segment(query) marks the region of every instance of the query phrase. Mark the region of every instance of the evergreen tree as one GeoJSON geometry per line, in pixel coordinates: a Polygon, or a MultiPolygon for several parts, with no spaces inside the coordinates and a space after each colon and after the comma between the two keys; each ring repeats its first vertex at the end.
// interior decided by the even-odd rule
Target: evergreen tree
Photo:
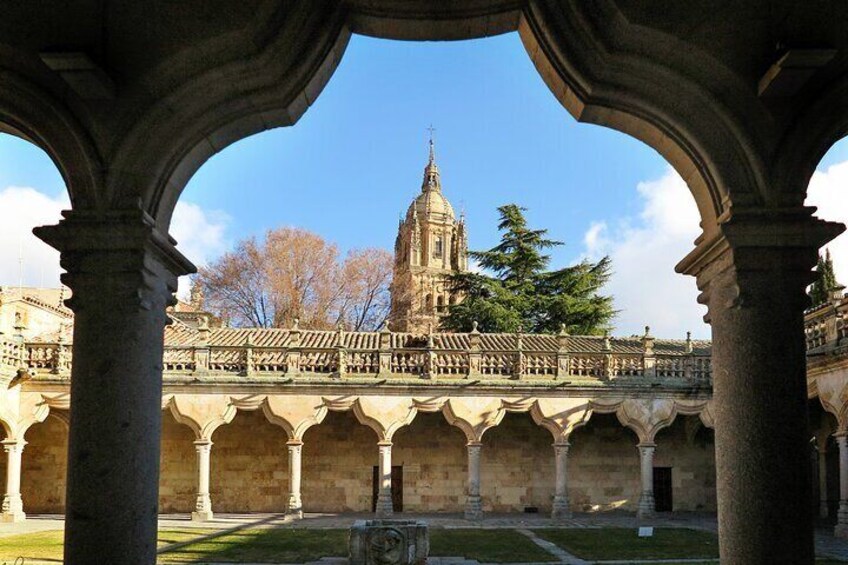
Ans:
{"type": "Polygon", "coordinates": [[[819,255],[816,270],[819,276],[810,288],[810,297],[812,301],[812,306],[818,306],[827,302],[831,291],[838,287],[838,283],[836,280],[832,259],[829,250],[826,250],[825,256],[819,255]]]}
{"type": "Polygon", "coordinates": [[[482,332],[514,332],[520,330],[532,333],[556,333],[564,325],[570,333],[587,335],[598,334],[608,330],[614,314],[612,298],[598,293],[610,277],[610,259],[605,257],[596,263],[584,260],[576,265],[553,271],[547,271],[551,258],[542,251],[563,244],[546,237],[547,230],[533,230],[528,228],[523,213],[525,209],[512,203],[498,208],[500,215],[499,231],[503,232],[500,244],[487,251],[473,251],[468,253],[486,273],[459,273],[451,276],[449,283],[451,289],[464,295],[463,301],[450,307],[448,315],[442,320],[442,328],[455,331],[470,331],[475,321],[482,332]]]}

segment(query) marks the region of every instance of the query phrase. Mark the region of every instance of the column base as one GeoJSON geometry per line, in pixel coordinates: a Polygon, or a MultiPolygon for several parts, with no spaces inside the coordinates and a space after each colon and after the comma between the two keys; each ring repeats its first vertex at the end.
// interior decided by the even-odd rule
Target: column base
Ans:
{"type": "Polygon", "coordinates": [[[478,496],[468,496],[465,507],[464,516],[465,520],[480,520],[483,516],[481,496],[477,495],[478,496]]]}
{"type": "Polygon", "coordinates": [[[555,498],[553,502],[552,512],[551,517],[555,520],[568,519],[572,518],[572,513],[569,506],[567,499],[561,498],[555,498]]]}
{"type": "Polygon", "coordinates": [[[0,522],[5,523],[15,523],[24,522],[26,518],[26,514],[22,511],[12,511],[8,512],[4,512],[0,513],[0,522]]]}
{"type": "Polygon", "coordinates": [[[202,522],[209,521],[213,520],[213,512],[210,510],[206,511],[196,511],[192,512],[191,516],[191,520],[195,522],[202,522]]]}
{"type": "Polygon", "coordinates": [[[637,508],[637,517],[642,518],[655,516],[655,501],[652,493],[643,493],[640,497],[637,508]]]}
{"type": "Polygon", "coordinates": [[[286,518],[294,520],[298,520],[303,518],[302,503],[299,495],[294,494],[290,496],[286,512],[286,518]]]}
{"type": "Polygon", "coordinates": [[[379,517],[387,517],[393,515],[393,506],[391,498],[391,495],[386,495],[380,494],[376,503],[375,514],[379,517]]]}

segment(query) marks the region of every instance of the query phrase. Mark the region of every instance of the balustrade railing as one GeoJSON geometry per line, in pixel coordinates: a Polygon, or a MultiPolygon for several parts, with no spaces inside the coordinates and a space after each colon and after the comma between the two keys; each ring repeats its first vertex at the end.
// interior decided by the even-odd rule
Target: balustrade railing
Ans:
{"type": "MultiPolygon", "coordinates": [[[[371,349],[298,345],[294,347],[278,347],[256,346],[248,342],[243,345],[165,345],[163,360],[165,375],[228,374],[240,376],[301,375],[323,375],[333,377],[377,376],[433,379],[474,378],[489,380],[545,380],[568,379],[608,381],[619,379],[664,379],[710,382],[710,357],[703,349],[692,353],[690,341],[686,348],[677,345],[674,353],[655,352],[653,338],[643,342],[642,352],[634,351],[634,339],[627,342],[627,352],[610,346],[616,339],[605,338],[599,351],[568,351],[567,340],[559,339],[550,350],[533,350],[515,349],[485,350],[477,334],[466,349],[439,349],[431,341],[419,347],[389,347],[386,339],[371,349]]],[[[35,374],[69,374],[72,348],[64,343],[23,343],[0,335],[0,366],[25,367],[35,374]]]]}

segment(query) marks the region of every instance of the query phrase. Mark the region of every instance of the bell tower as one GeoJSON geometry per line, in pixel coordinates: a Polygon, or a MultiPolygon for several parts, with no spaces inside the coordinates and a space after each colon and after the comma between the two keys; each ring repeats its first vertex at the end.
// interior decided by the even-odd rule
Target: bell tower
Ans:
{"type": "Polygon", "coordinates": [[[440,317],[446,314],[449,306],[462,299],[447,288],[446,279],[450,274],[467,270],[467,238],[464,218],[456,219],[453,208],[442,193],[440,174],[435,158],[435,151],[431,128],[428,162],[424,170],[421,192],[409,206],[405,218],[400,221],[395,246],[395,259],[392,289],[391,324],[393,330],[420,333],[427,332],[430,327],[437,330],[440,317]]]}

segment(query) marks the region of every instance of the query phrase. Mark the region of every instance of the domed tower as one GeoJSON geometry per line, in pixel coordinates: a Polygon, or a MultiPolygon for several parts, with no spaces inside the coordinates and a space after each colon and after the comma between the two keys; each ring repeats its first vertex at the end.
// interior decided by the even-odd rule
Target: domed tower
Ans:
{"type": "Polygon", "coordinates": [[[400,221],[395,247],[395,260],[392,287],[391,325],[393,330],[420,333],[426,332],[430,326],[437,330],[440,317],[447,313],[448,306],[459,301],[461,297],[451,293],[446,284],[446,275],[467,270],[467,238],[464,218],[457,220],[452,206],[442,193],[439,170],[435,160],[434,142],[430,137],[429,160],[425,168],[421,192],[408,208],[405,218],[400,221]]]}

